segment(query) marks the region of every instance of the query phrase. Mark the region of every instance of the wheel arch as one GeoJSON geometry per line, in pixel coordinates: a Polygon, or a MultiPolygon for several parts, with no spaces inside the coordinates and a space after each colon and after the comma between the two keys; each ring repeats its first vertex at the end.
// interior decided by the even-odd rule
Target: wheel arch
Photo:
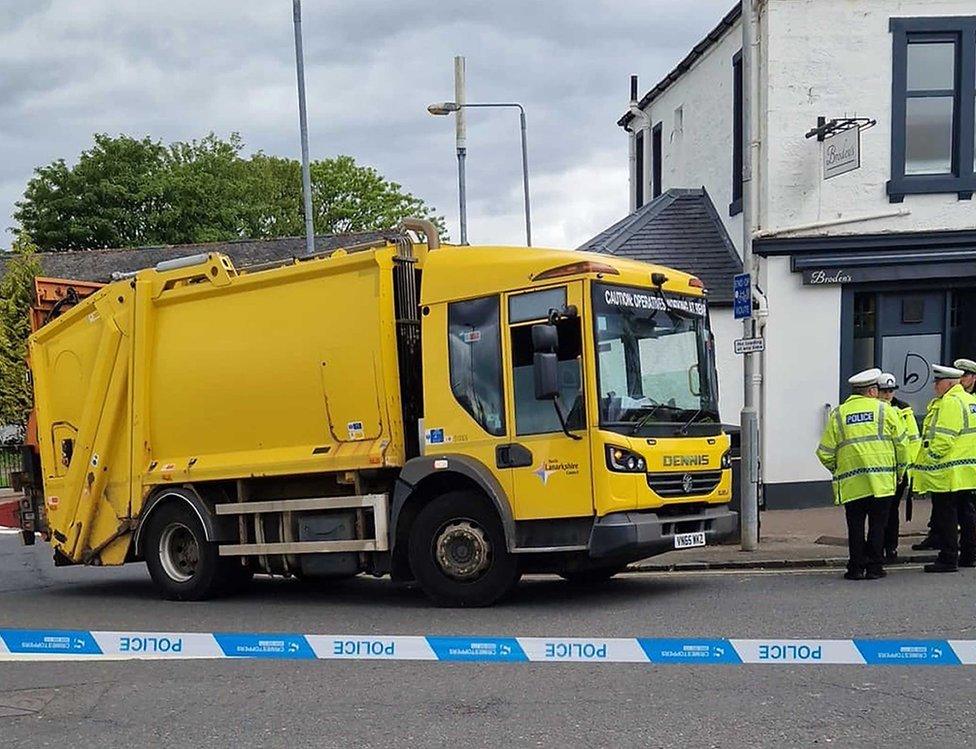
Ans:
{"type": "Polygon", "coordinates": [[[222,540],[216,520],[213,505],[202,497],[193,485],[161,487],[153,492],[144,504],[139,516],[139,520],[133,540],[133,552],[136,558],[142,558],[142,545],[144,538],[144,530],[152,517],[161,507],[173,504],[182,504],[189,507],[199,519],[204,530],[205,539],[210,542],[222,540]]]}
{"type": "Polygon", "coordinates": [[[497,513],[501,521],[507,549],[511,553],[515,548],[515,523],[507,493],[489,469],[480,462],[467,456],[455,455],[440,455],[414,458],[407,462],[397,479],[390,510],[390,527],[391,571],[394,579],[408,579],[411,575],[407,554],[407,539],[413,523],[421,508],[436,497],[453,490],[470,490],[480,493],[497,513]]]}

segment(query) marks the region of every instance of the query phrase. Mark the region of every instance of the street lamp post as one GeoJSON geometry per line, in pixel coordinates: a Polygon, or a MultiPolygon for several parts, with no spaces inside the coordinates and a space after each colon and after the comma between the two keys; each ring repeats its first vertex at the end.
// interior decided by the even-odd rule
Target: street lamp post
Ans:
{"type": "MultiPolygon", "coordinates": [[[[429,105],[427,109],[430,114],[441,116],[459,112],[463,109],[470,108],[517,108],[519,112],[521,140],[523,183],[526,241],[528,247],[532,245],[529,182],[529,174],[527,150],[526,118],[523,106],[517,103],[468,103],[444,102],[429,105]]],[[[464,192],[463,175],[460,189],[464,192]]]]}
{"type": "Polygon", "coordinates": [[[293,16],[296,54],[296,65],[299,107],[300,133],[302,164],[303,197],[306,243],[306,254],[314,254],[314,230],[312,206],[309,153],[303,51],[301,21],[301,0],[293,0],[293,16]]]}

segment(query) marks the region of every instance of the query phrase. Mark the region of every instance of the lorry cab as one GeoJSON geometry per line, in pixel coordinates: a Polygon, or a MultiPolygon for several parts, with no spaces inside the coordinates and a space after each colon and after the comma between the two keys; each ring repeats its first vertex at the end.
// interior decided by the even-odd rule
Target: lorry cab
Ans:
{"type": "Polygon", "coordinates": [[[732,495],[728,436],[722,432],[718,408],[718,387],[705,292],[699,279],[681,272],[616,258],[579,252],[488,247],[447,248],[426,258],[421,298],[424,375],[423,449],[425,458],[449,471],[452,458],[470,465],[504,493],[511,512],[511,548],[529,569],[556,569],[568,575],[607,576],[630,561],[664,551],[715,541],[735,531],[736,515],[727,509],[732,495]]]}

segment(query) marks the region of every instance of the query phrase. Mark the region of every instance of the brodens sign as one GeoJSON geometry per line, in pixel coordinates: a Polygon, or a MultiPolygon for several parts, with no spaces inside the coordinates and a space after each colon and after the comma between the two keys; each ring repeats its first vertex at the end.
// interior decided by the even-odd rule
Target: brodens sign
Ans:
{"type": "Polygon", "coordinates": [[[823,144],[823,176],[825,180],[859,168],[860,164],[860,131],[857,126],[849,129],[838,132],[825,140],[823,144]]]}
{"type": "Polygon", "coordinates": [[[804,285],[832,285],[850,283],[859,280],[856,276],[856,272],[833,268],[827,269],[803,270],[802,279],[804,285]]]}

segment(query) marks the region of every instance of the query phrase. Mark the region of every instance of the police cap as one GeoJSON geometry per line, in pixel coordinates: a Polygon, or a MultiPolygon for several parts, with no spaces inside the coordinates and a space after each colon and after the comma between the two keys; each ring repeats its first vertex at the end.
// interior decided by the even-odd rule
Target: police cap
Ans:
{"type": "Polygon", "coordinates": [[[932,365],[932,372],[935,380],[958,379],[962,377],[964,373],[963,370],[953,367],[935,364],[937,365],[932,365]]]}
{"type": "Polygon", "coordinates": [[[877,385],[882,374],[881,370],[877,368],[872,368],[858,373],[849,378],[848,383],[854,387],[869,387],[873,385],[877,385]]]}
{"type": "Polygon", "coordinates": [[[953,361],[953,366],[957,369],[969,374],[976,374],[976,362],[970,359],[960,358],[953,361]]]}
{"type": "Polygon", "coordinates": [[[894,390],[898,389],[896,378],[892,373],[883,372],[878,379],[878,388],[884,390],[894,390]]]}

